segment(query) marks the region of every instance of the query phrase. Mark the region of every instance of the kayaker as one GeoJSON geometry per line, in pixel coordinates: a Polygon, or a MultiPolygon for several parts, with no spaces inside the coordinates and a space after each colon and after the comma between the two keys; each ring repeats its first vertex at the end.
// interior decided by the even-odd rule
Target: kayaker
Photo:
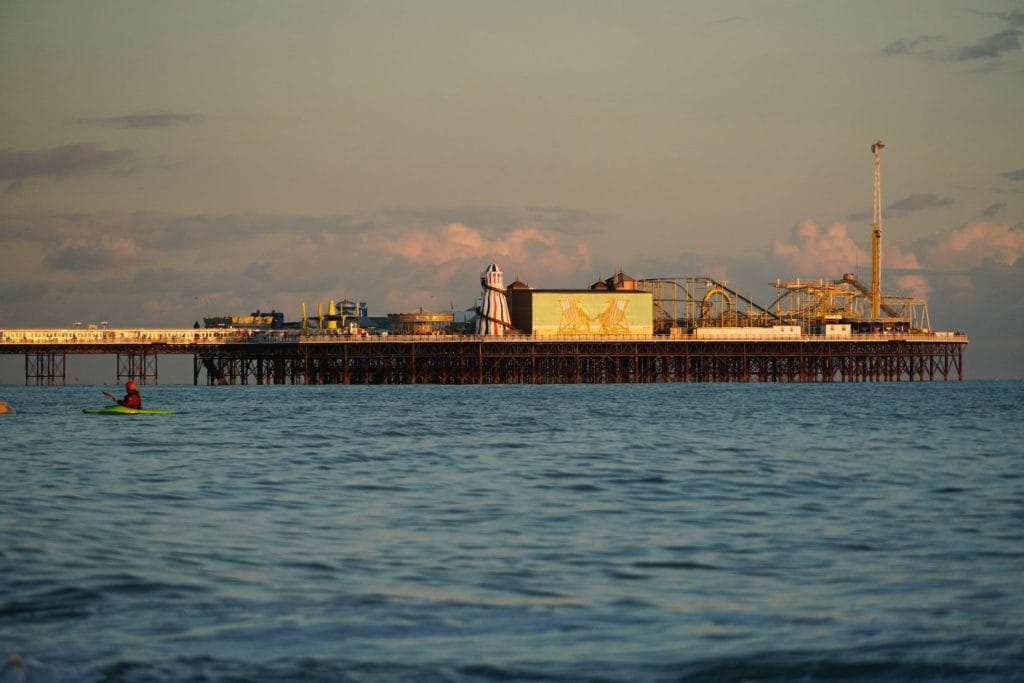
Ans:
{"type": "Polygon", "coordinates": [[[117,400],[118,405],[134,409],[142,409],[142,399],[134,380],[128,380],[125,386],[126,394],[124,398],[120,400],[117,400]]]}

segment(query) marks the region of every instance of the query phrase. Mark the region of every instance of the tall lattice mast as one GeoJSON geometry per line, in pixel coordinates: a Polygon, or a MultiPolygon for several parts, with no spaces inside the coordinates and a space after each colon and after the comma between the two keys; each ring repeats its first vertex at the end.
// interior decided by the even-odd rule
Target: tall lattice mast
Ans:
{"type": "Polygon", "coordinates": [[[880,172],[880,152],[884,145],[879,139],[871,147],[874,158],[873,189],[872,253],[872,274],[870,295],[871,307],[871,316],[872,320],[878,320],[880,315],[881,295],[881,255],[880,250],[882,234],[880,172]]]}

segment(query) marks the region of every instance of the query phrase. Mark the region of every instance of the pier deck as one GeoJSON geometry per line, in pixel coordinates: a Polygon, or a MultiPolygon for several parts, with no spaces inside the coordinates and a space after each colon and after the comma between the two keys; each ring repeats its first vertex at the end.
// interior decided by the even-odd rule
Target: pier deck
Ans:
{"type": "Polygon", "coordinates": [[[950,333],[883,335],[852,335],[841,338],[803,335],[797,338],[723,339],[690,337],[576,335],[544,338],[525,336],[386,336],[352,337],[334,334],[312,335],[289,331],[208,329],[140,330],[6,330],[0,333],[0,353],[26,355],[26,384],[64,384],[67,355],[104,354],[117,356],[117,379],[135,378],[149,384],[158,382],[157,360],[160,355],[192,355],[194,384],[456,384],[718,382],[845,382],[962,380],[966,335],[950,333]]]}

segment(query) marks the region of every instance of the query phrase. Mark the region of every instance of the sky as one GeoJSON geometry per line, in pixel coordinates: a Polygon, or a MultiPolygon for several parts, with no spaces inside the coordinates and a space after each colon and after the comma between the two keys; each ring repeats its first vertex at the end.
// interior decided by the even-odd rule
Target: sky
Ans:
{"type": "MultiPolygon", "coordinates": [[[[933,329],[967,332],[967,378],[1024,378],[1024,3],[996,0],[560,1],[220,1],[0,1],[0,329],[109,322],[112,327],[187,327],[203,317],[276,309],[297,320],[302,306],[348,299],[367,302],[370,314],[472,308],[480,294],[479,275],[490,261],[536,288],[584,287],[621,269],[636,277],[712,276],[764,305],[776,299],[775,280],[835,279],[850,271],[870,283],[873,141],[882,140],[883,290],[926,299],[933,329]]],[[[0,381],[23,382],[24,360],[2,358],[0,381]]]]}

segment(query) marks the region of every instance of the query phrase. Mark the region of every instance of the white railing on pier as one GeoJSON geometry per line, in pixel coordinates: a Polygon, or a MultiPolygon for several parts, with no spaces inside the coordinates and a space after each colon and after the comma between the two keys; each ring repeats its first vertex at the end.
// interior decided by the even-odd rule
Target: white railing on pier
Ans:
{"type": "Polygon", "coordinates": [[[257,331],[216,328],[153,329],[149,328],[127,329],[74,329],[57,328],[53,329],[12,329],[0,330],[0,344],[64,344],[68,345],[85,344],[167,344],[182,345],[205,344],[221,344],[233,341],[243,341],[257,331]]]}
{"type": "Polygon", "coordinates": [[[14,329],[0,330],[0,345],[128,345],[135,344],[146,345],[161,344],[178,346],[238,344],[311,343],[367,342],[375,343],[440,341],[528,342],[688,341],[786,341],[795,342],[818,341],[888,341],[895,340],[949,342],[967,342],[967,336],[959,332],[933,332],[820,335],[778,335],[767,329],[762,336],[754,333],[738,338],[729,332],[716,337],[707,327],[699,338],[691,334],[677,336],[572,334],[549,336],[517,335],[488,336],[468,335],[355,335],[338,332],[303,333],[299,330],[263,330],[230,328],[134,329],[57,329],[14,329]]]}

